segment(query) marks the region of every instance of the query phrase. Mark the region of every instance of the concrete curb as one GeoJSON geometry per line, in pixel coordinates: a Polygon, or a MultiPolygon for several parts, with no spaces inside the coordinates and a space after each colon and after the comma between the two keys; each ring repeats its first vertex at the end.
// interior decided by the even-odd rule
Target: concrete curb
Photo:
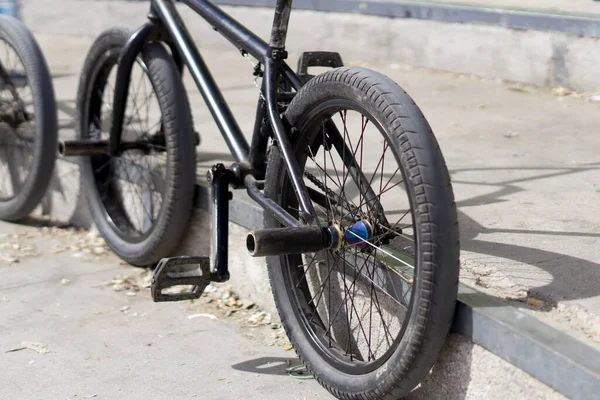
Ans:
{"type": "MultiPolygon", "coordinates": [[[[600,351],[598,347],[575,338],[498,299],[461,284],[459,288],[459,302],[452,330],[503,359],[564,395],[572,399],[595,399],[600,391],[600,351]]],[[[243,191],[236,191],[230,205],[230,221],[246,229],[262,228],[263,211],[257,205],[249,200],[243,191]]],[[[210,205],[210,192],[208,187],[198,185],[196,206],[208,212],[210,205]]]]}

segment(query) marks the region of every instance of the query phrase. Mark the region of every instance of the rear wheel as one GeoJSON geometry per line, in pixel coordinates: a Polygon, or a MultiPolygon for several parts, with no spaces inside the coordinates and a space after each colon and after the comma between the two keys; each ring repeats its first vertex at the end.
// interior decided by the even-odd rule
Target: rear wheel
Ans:
{"type": "Polygon", "coordinates": [[[57,152],[57,114],[52,80],[45,59],[33,36],[21,22],[12,17],[0,15],[0,219],[14,221],[24,218],[36,208],[46,192],[52,176],[57,152]]]}
{"type": "MultiPolygon", "coordinates": [[[[321,384],[340,399],[396,399],[405,395],[424,378],[433,365],[450,329],[457,293],[459,255],[457,217],[448,172],[434,135],[419,109],[401,88],[383,75],[362,68],[339,68],[316,77],[300,90],[284,115],[294,134],[293,139],[297,160],[304,172],[304,180],[311,193],[320,226],[334,226],[342,238],[338,249],[268,258],[269,275],[274,296],[284,327],[299,356],[321,384]]],[[[278,150],[273,147],[267,169],[265,193],[294,215],[298,215],[298,204],[278,150]]],[[[280,223],[267,216],[265,224],[269,227],[279,227],[280,223]]]]}
{"type": "MultiPolygon", "coordinates": [[[[134,265],[145,266],[154,264],[174,251],[187,229],[192,210],[195,182],[195,141],[192,134],[193,127],[189,104],[181,78],[173,60],[161,43],[148,43],[138,58],[132,71],[122,136],[122,145],[116,155],[84,157],[82,161],[82,174],[91,214],[99,231],[110,247],[123,259],[134,265]]],[[[77,102],[79,138],[109,139],[118,57],[130,34],[127,30],[116,29],[105,32],[94,43],[87,57],[81,78],[77,102]]]]}

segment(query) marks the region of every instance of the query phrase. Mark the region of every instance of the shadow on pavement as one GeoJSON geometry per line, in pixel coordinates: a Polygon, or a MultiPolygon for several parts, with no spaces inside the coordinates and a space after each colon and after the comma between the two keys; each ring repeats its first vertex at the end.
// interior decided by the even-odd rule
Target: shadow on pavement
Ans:
{"type": "Polygon", "coordinates": [[[263,357],[259,358],[253,359],[232,365],[232,368],[239,371],[262,374],[273,375],[286,375],[286,369],[302,364],[298,358],[263,357]]]}
{"type": "MultiPolygon", "coordinates": [[[[409,400],[427,400],[432,399],[465,400],[470,380],[473,344],[456,334],[451,334],[446,342],[434,367],[425,380],[404,399],[409,400]]],[[[244,372],[271,375],[287,375],[286,369],[296,366],[301,365],[300,359],[296,358],[262,357],[232,365],[233,369],[244,372]]]]}
{"type": "MultiPolygon", "coordinates": [[[[498,190],[488,194],[477,196],[458,202],[461,249],[475,253],[503,258],[544,270],[553,277],[550,283],[540,285],[539,281],[532,280],[529,285],[529,295],[536,295],[543,299],[549,299],[553,301],[582,299],[600,295],[600,286],[596,283],[600,281],[600,264],[585,259],[550,251],[523,246],[475,239],[482,234],[500,233],[524,235],[546,235],[555,236],[600,238],[600,233],[588,232],[556,231],[517,229],[487,228],[465,214],[460,208],[511,201],[503,198],[526,190],[516,185],[519,183],[568,175],[590,171],[600,170],[600,166],[595,164],[580,167],[514,168],[506,167],[451,170],[452,173],[488,170],[504,170],[519,169],[539,171],[540,173],[532,177],[520,178],[491,184],[484,182],[452,180],[454,184],[459,183],[477,185],[500,186],[498,190]]],[[[500,266],[498,269],[510,276],[510,272],[500,266]]],[[[513,276],[517,279],[528,279],[524,276],[513,276]]]]}

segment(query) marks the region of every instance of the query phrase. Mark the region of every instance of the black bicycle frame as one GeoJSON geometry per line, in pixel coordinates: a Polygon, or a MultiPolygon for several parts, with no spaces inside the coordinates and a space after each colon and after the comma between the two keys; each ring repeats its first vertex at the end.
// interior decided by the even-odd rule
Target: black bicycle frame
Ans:
{"type": "Polygon", "coordinates": [[[156,38],[168,43],[180,68],[183,60],[203,97],[231,153],[239,164],[247,167],[250,172],[247,178],[242,177],[241,185],[246,187],[250,195],[286,227],[299,225],[292,216],[272,201],[256,198],[260,196],[253,172],[263,170],[268,138],[261,134],[261,126],[266,113],[275,139],[283,157],[290,180],[297,197],[302,216],[308,224],[313,221],[315,212],[291,145],[289,135],[282,121],[278,107],[278,96],[279,78],[283,77],[296,91],[304,84],[284,61],[286,57],[285,44],[292,0],[277,0],[270,43],[265,42],[209,0],[180,0],[207,21],[211,26],[240,50],[253,56],[264,66],[263,86],[264,98],[258,101],[255,125],[251,148],[244,136],[220,90],[177,11],[173,0],[152,0],[148,22],[137,30],[130,38],[121,52],[116,81],[110,144],[112,155],[119,149],[131,71],[137,57],[147,42],[156,38]]]}

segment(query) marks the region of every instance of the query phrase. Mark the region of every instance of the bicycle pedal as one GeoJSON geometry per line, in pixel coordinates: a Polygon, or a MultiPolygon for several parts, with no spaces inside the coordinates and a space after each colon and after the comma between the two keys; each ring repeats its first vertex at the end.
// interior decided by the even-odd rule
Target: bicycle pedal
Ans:
{"type": "Polygon", "coordinates": [[[314,75],[308,74],[308,67],[324,67],[337,68],[343,66],[343,62],[339,53],[326,51],[314,51],[312,52],[303,52],[298,60],[297,75],[306,82],[314,77],[314,75]]]}
{"type": "Polygon", "coordinates": [[[163,258],[158,264],[154,272],[151,287],[151,292],[154,302],[179,301],[195,299],[199,298],[211,281],[210,261],[209,257],[201,257],[179,256],[180,257],[163,258]],[[170,291],[165,293],[163,290],[173,287],[185,285],[192,286],[189,290],[181,292],[170,291]]]}

